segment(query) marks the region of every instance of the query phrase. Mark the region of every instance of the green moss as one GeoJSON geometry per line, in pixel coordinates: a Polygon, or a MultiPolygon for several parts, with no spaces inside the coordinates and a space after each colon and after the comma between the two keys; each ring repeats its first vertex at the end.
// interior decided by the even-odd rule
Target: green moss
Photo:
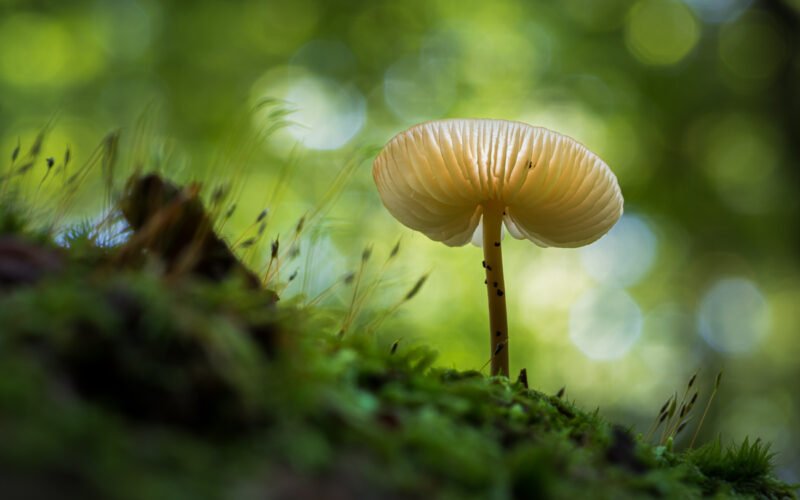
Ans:
{"type": "Polygon", "coordinates": [[[770,445],[757,440],[752,442],[747,437],[740,445],[732,444],[725,448],[719,440],[713,441],[698,449],[688,453],[687,460],[698,468],[703,475],[703,487],[706,492],[713,492],[722,489],[732,489],[741,493],[770,498],[780,498],[791,495],[792,489],[775,480],[771,475],[772,461],[774,454],[770,452],[770,445]]]}

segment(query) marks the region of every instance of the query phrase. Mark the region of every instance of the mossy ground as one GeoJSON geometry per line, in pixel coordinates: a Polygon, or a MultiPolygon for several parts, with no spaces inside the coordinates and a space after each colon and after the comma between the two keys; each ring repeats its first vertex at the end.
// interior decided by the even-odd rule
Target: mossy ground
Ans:
{"type": "Polygon", "coordinates": [[[203,273],[188,265],[179,269],[158,258],[158,245],[144,244],[135,234],[117,245],[99,245],[90,228],[77,229],[57,245],[48,233],[34,231],[11,203],[3,203],[0,233],[0,489],[2,498],[231,499],[292,498],[690,498],[699,496],[778,498],[795,497],[791,488],[773,478],[768,448],[757,442],[726,448],[715,441],[686,454],[648,444],[629,429],[618,427],[566,400],[529,389],[522,382],[432,367],[436,354],[424,348],[384,342],[355,330],[340,337],[328,328],[329,311],[276,300],[274,293],[250,286],[246,276],[203,273]]]}

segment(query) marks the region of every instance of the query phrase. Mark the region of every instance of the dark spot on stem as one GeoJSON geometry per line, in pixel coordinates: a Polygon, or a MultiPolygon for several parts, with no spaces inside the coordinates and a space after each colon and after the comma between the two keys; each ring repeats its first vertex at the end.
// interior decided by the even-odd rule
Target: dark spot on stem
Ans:
{"type": "Polygon", "coordinates": [[[485,269],[487,267],[486,265],[486,261],[484,261],[486,260],[482,261],[482,265],[485,269]]]}
{"type": "Polygon", "coordinates": [[[491,271],[492,270],[491,266],[487,265],[485,266],[488,271],[491,271]]]}
{"type": "Polygon", "coordinates": [[[499,296],[503,296],[504,294],[504,292],[502,290],[498,289],[497,291],[497,295],[499,296]]]}
{"type": "Polygon", "coordinates": [[[494,242],[494,246],[496,247],[500,247],[500,242],[494,242]]]}
{"type": "Polygon", "coordinates": [[[499,283],[495,281],[494,283],[493,281],[493,287],[496,288],[497,288],[498,284],[499,283]]]}
{"type": "Polygon", "coordinates": [[[488,284],[488,280],[486,278],[484,281],[484,284],[488,284]]]}
{"type": "Polygon", "coordinates": [[[496,331],[495,335],[496,337],[500,337],[502,334],[502,332],[500,331],[496,331]]]}

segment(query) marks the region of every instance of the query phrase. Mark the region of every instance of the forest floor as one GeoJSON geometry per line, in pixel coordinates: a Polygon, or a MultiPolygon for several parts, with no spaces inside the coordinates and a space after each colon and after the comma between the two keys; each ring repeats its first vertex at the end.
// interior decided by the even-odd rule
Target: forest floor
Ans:
{"type": "Polygon", "coordinates": [[[669,440],[658,445],[558,395],[547,395],[529,388],[526,381],[434,368],[435,354],[428,349],[395,343],[388,347],[354,330],[343,337],[319,328],[324,311],[282,301],[241,264],[214,231],[196,194],[152,176],[131,179],[119,209],[127,224],[126,237],[114,242],[99,239],[97,226],[78,226],[55,237],[52,229],[37,227],[21,200],[7,191],[0,205],[0,491],[4,499],[96,498],[135,499],[554,498],[673,498],[716,497],[795,498],[794,489],[774,478],[769,446],[756,440],[726,447],[715,441],[681,453],[672,451],[669,440]]]}

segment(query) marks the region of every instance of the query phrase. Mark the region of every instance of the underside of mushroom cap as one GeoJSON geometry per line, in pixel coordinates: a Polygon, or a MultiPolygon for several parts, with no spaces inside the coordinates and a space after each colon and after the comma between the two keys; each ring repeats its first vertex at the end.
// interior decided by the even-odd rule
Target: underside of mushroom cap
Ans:
{"type": "Polygon", "coordinates": [[[395,218],[405,225],[449,246],[461,246],[470,241],[481,219],[484,205],[489,202],[505,207],[504,223],[512,237],[528,239],[541,246],[578,247],[598,239],[610,229],[623,213],[623,199],[615,176],[599,157],[571,138],[544,128],[511,121],[480,119],[453,119],[428,122],[414,126],[392,138],[373,162],[373,176],[384,205],[395,218]]]}

